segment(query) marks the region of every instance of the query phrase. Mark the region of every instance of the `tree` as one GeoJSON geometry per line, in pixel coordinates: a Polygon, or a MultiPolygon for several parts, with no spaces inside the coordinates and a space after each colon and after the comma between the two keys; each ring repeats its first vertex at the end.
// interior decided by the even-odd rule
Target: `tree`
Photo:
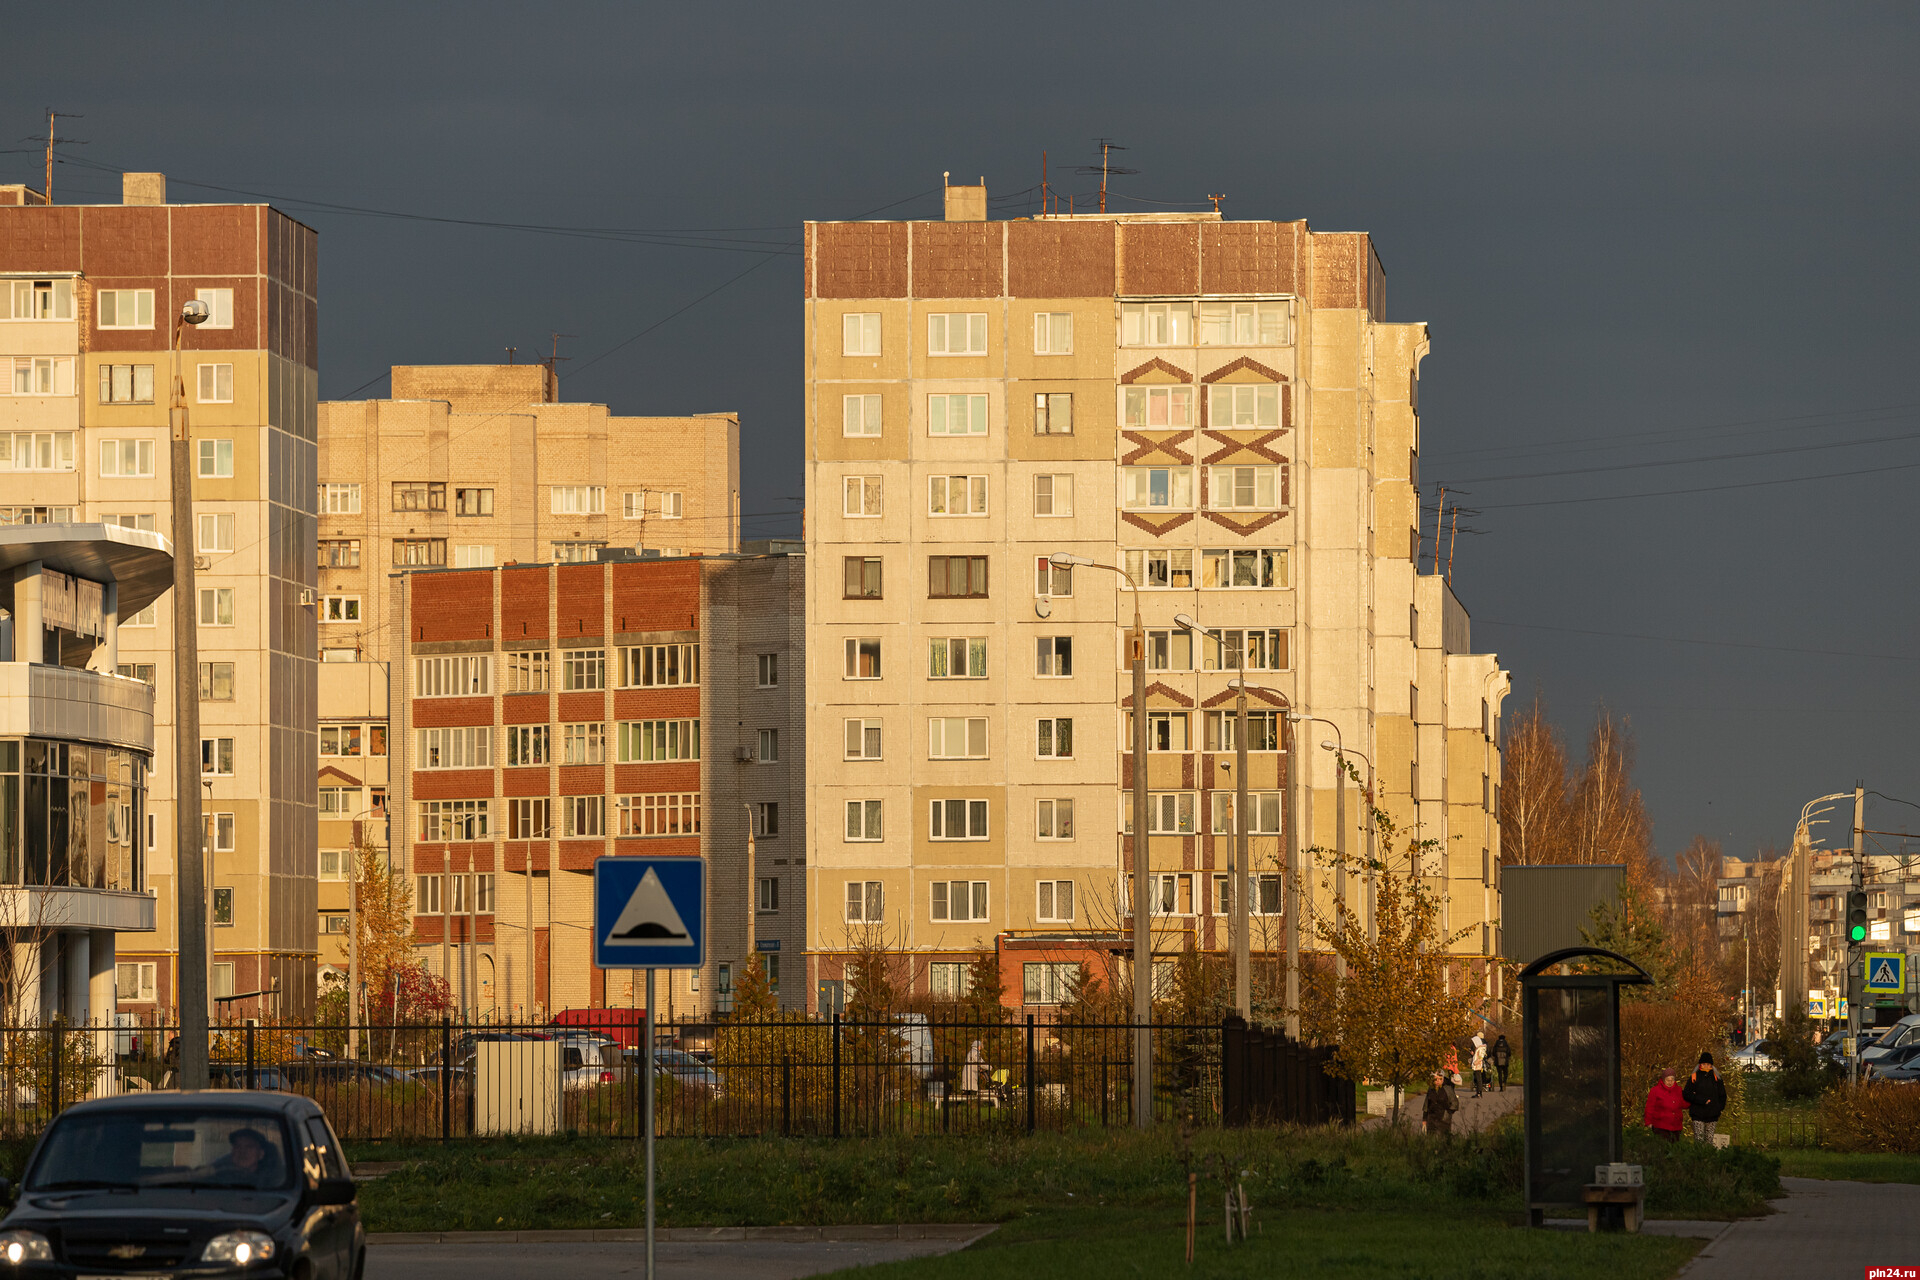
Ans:
{"type": "Polygon", "coordinates": [[[1511,724],[1502,752],[1500,811],[1502,861],[1509,865],[1543,865],[1567,861],[1568,839],[1567,756],[1562,742],[1546,718],[1544,701],[1537,691],[1532,705],[1511,724]]]}
{"type": "Polygon", "coordinates": [[[747,962],[742,973],[735,983],[732,1021],[739,1023],[756,1023],[770,1020],[778,1010],[778,1001],[767,976],[764,958],[756,953],[747,962]]]}
{"type": "Polygon", "coordinates": [[[390,871],[381,852],[363,835],[353,852],[355,879],[348,887],[355,896],[355,939],[363,993],[354,993],[352,999],[361,1008],[351,1008],[346,1018],[351,1022],[371,1022],[376,1010],[395,1011],[394,987],[402,971],[414,967],[411,887],[406,877],[390,871]]]}
{"type": "Polygon", "coordinates": [[[1571,839],[1568,861],[1585,864],[1625,863],[1628,877],[1644,883],[1651,879],[1651,829],[1639,790],[1631,785],[1634,747],[1630,726],[1624,721],[1617,723],[1604,704],[1598,711],[1595,726],[1589,738],[1587,759],[1573,784],[1569,807],[1571,839]]]}
{"type": "Polygon", "coordinates": [[[967,993],[964,1000],[970,1018],[975,1021],[998,1022],[1006,1021],[1010,1014],[1006,1001],[1006,988],[998,954],[994,951],[984,951],[975,956],[968,968],[967,993]]]}

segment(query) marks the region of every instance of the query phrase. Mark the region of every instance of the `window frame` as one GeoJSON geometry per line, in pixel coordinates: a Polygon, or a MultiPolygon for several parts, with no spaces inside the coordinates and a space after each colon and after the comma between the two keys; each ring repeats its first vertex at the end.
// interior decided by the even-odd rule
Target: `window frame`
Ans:
{"type": "Polygon", "coordinates": [[[988,354],[989,338],[989,320],[987,311],[977,312],[927,312],[927,335],[926,352],[929,357],[980,357],[988,354]],[[964,321],[960,326],[964,347],[954,350],[955,320],[962,317],[964,321]]]}
{"type": "Polygon", "coordinates": [[[1040,312],[1034,312],[1034,342],[1033,355],[1069,355],[1073,353],[1073,312],[1040,312]],[[1061,340],[1064,334],[1064,344],[1061,340]]]}
{"type": "Polygon", "coordinates": [[[881,312],[842,312],[842,357],[879,357],[882,352],[882,339],[881,312]]]}
{"type": "Polygon", "coordinates": [[[933,761],[954,760],[982,760],[991,758],[990,718],[982,716],[929,716],[928,721],[928,758],[933,761]],[[959,730],[964,749],[962,754],[942,754],[949,744],[948,735],[953,731],[948,727],[957,722],[964,726],[959,730]],[[976,724],[978,729],[979,751],[974,749],[976,724]]]}
{"type": "Polygon", "coordinates": [[[148,437],[115,437],[100,439],[99,476],[103,479],[138,478],[154,478],[155,453],[154,440],[148,437]],[[128,452],[132,454],[132,470],[126,467],[128,452]],[[112,470],[109,470],[109,454],[112,454],[112,470]]]}
{"type": "Polygon", "coordinates": [[[880,718],[867,718],[845,717],[843,721],[843,761],[852,762],[878,761],[884,759],[884,720],[880,718]],[[856,727],[859,734],[859,750],[856,754],[852,749],[856,727]]]}
{"type": "Polygon", "coordinates": [[[862,474],[843,474],[843,517],[850,519],[868,519],[881,518],[884,514],[884,484],[882,475],[862,474]]]}
{"type": "Polygon", "coordinates": [[[991,408],[987,394],[968,392],[928,393],[927,398],[927,436],[932,437],[961,438],[984,438],[990,435],[990,422],[991,408]],[[965,430],[954,430],[952,413],[954,401],[965,401],[965,430]]]}
{"type": "Polygon", "coordinates": [[[1035,759],[1074,760],[1073,737],[1073,716],[1049,716],[1036,719],[1035,759]],[[1060,749],[1062,742],[1066,743],[1065,750],[1060,749]]]}
{"type": "Polygon", "coordinates": [[[118,288],[97,290],[95,294],[94,323],[98,330],[150,330],[154,328],[155,289],[118,288]],[[121,323],[121,303],[129,295],[133,296],[134,318],[131,323],[121,323]],[[106,317],[109,310],[113,311],[113,318],[110,322],[106,317]]]}
{"type": "Polygon", "coordinates": [[[884,801],[880,798],[857,798],[844,801],[842,832],[842,843],[884,843],[884,801]],[[857,825],[861,834],[851,834],[857,825]]]}
{"type": "Polygon", "coordinates": [[[1074,882],[1070,879],[1035,880],[1035,923],[1073,923],[1076,910],[1074,882]],[[1061,886],[1065,886],[1064,896],[1067,908],[1063,914],[1059,911],[1062,895],[1061,886]]]}
{"type": "Polygon", "coordinates": [[[843,556],[843,599],[884,599],[884,556],[843,556]],[[855,576],[857,566],[860,591],[849,590],[855,576]],[[868,589],[868,578],[872,578],[872,590],[868,589]]]}
{"type": "Polygon", "coordinates": [[[989,515],[989,477],[984,474],[963,474],[957,475],[940,474],[927,476],[928,505],[927,513],[930,518],[983,518],[989,515]],[[953,496],[957,487],[965,510],[954,510],[953,496]]]}
{"type": "Polygon", "coordinates": [[[1076,839],[1075,801],[1073,797],[1056,797],[1037,798],[1035,812],[1035,837],[1036,841],[1059,842],[1070,842],[1076,839]],[[1064,827],[1066,834],[1059,834],[1064,827]],[[1062,823],[1063,813],[1066,820],[1062,823]]]}
{"type": "Polygon", "coordinates": [[[200,437],[196,443],[197,478],[218,479],[230,479],[235,477],[235,441],[230,438],[200,437]]]}
{"type": "Polygon", "coordinates": [[[230,362],[202,362],[197,365],[196,380],[197,404],[229,404],[234,402],[234,365],[230,362]]]}
{"type": "Polygon", "coordinates": [[[884,678],[884,637],[847,636],[843,641],[843,680],[879,680],[884,678]],[[866,670],[869,653],[872,660],[870,674],[866,670]]]}
{"type": "Polygon", "coordinates": [[[847,393],[842,396],[843,403],[842,438],[881,438],[884,431],[883,396],[879,393],[847,393]]]}
{"type": "Polygon", "coordinates": [[[990,558],[985,555],[941,555],[928,556],[928,599],[990,599],[990,558]],[[944,578],[947,586],[951,585],[951,563],[954,559],[967,561],[967,592],[963,594],[936,592],[934,588],[937,579],[944,578]],[[978,565],[980,588],[974,591],[974,568],[978,565]],[[937,561],[941,567],[937,574],[934,566],[937,561]]]}
{"type": "Polygon", "coordinates": [[[1074,473],[1038,473],[1033,476],[1033,514],[1036,519],[1072,518],[1074,502],[1074,473]],[[1064,505],[1061,499],[1064,490],[1064,505]]]}
{"type": "Polygon", "coordinates": [[[1195,510],[1194,465],[1166,465],[1162,466],[1122,466],[1121,471],[1120,497],[1122,510],[1138,512],[1182,512],[1195,510]],[[1166,473],[1166,502],[1153,502],[1155,473],[1166,473]],[[1143,492],[1146,500],[1140,503],[1134,499],[1137,487],[1143,492]],[[1144,484],[1136,484],[1135,476],[1144,476],[1144,484]]]}
{"type": "Polygon", "coordinates": [[[929,919],[936,923],[983,923],[991,921],[989,880],[932,880],[928,882],[929,896],[929,919]],[[965,915],[954,915],[954,889],[965,885],[961,895],[966,898],[965,915]]]}
{"type": "Polygon", "coordinates": [[[978,797],[952,797],[929,800],[928,840],[935,842],[983,842],[991,839],[990,799],[978,797]],[[966,806],[959,812],[967,830],[961,835],[945,834],[949,809],[953,805],[966,806]],[[974,822],[977,814],[979,822],[974,822]]]}

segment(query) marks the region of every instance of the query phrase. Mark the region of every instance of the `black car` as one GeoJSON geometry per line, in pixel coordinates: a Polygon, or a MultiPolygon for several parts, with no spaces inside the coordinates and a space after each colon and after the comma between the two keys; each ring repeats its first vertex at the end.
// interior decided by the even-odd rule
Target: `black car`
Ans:
{"type": "Polygon", "coordinates": [[[80,1102],[55,1119],[37,1143],[17,1192],[0,1180],[0,1193],[18,1197],[0,1224],[0,1274],[39,1277],[291,1277],[300,1280],[358,1280],[364,1268],[365,1240],[345,1155],[320,1106],[306,1097],[284,1093],[210,1090],[140,1093],[80,1102]]]}

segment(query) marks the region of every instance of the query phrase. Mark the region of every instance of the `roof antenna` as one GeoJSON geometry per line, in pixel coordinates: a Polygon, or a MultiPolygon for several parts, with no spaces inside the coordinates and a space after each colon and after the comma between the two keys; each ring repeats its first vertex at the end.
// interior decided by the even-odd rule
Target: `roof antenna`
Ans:
{"type": "MultiPolygon", "coordinates": [[[[48,206],[52,204],[54,150],[55,144],[86,145],[86,140],[56,137],[57,114],[54,109],[48,108],[48,134],[45,154],[44,201],[48,206]]],[[[66,112],[70,120],[85,117],[66,112]]]]}
{"type": "Polygon", "coordinates": [[[1224,192],[1219,194],[1208,194],[1206,198],[1213,202],[1215,215],[1220,214],[1220,204],[1226,197],[1224,192]]]}
{"type": "Polygon", "coordinates": [[[1096,139],[1096,144],[1101,148],[1101,163],[1097,169],[1092,166],[1082,166],[1080,172],[1088,174],[1099,173],[1101,180],[1099,209],[1103,215],[1106,211],[1106,203],[1109,177],[1137,174],[1138,169],[1110,166],[1109,153],[1114,150],[1126,150],[1126,147],[1116,144],[1105,138],[1096,139]]]}
{"type": "Polygon", "coordinates": [[[515,365],[515,356],[518,348],[514,346],[509,346],[504,348],[509,356],[509,367],[515,365]]]}
{"type": "Polygon", "coordinates": [[[1041,187],[1042,199],[1042,212],[1044,217],[1048,212],[1048,205],[1050,193],[1050,184],[1048,178],[1048,159],[1047,152],[1043,148],[1043,171],[1041,187]]]}

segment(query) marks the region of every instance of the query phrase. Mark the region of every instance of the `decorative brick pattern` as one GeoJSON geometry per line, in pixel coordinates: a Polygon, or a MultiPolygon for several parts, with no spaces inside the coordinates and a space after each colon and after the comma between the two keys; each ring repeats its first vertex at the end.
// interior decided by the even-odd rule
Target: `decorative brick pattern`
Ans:
{"type": "MultiPolygon", "coordinates": [[[[1158,707],[1180,707],[1189,708],[1194,705],[1193,699],[1163,682],[1149,681],[1146,688],[1146,696],[1149,708],[1158,707]]],[[[1119,705],[1123,708],[1129,708],[1133,705],[1130,685],[1126,693],[1120,700],[1119,705]]]]}
{"type": "Polygon", "coordinates": [[[1193,295],[1199,292],[1199,237],[1196,223],[1119,224],[1121,269],[1119,292],[1124,295],[1193,295]]]}
{"type": "Polygon", "coordinates": [[[1289,381],[1286,375],[1247,356],[1242,356],[1202,376],[1200,382],[1207,384],[1214,383],[1243,370],[1253,372],[1266,381],[1285,383],[1289,381]]]}
{"type": "Polygon", "coordinates": [[[984,298],[1001,296],[1003,283],[1002,236],[1003,222],[927,222],[910,224],[913,293],[920,298],[984,298]]]}
{"type": "Polygon", "coordinates": [[[1123,374],[1120,379],[1120,383],[1130,385],[1137,382],[1146,374],[1157,371],[1171,376],[1178,384],[1189,384],[1193,382],[1193,374],[1162,358],[1156,357],[1123,374]]]}
{"type": "Polygon", "coordinates": [[[1115,292],[1115,231],[1112,223],[1017,221],[1002,224],[1006,228],[1008,293],[1021,298],[1107,298],[1115,292]]]}
{"type": "MultiPolygon", "coordinates": [[[[1271,707],[1285,709],[1289,704],[1285,698],[1262,688],[1249,685],[1246,691],[1250,702],[1260,701],[1271,707]]],[[[1237,691],[1230,689],[1223,689],[1203,700],[1201,706],[1206,709],[1212,709],[1233,703],[1237,696],[1237,691]]]]}
{"type": "Polygon", "coordinates": [[[1202,460],[1206,466],[1218,465],[1231,461],[1263,461],[1287,465],[1288,459],[1270,445],[1289,433],[1283,428],[1254,435],[1211,429],[1202,430],[1201,436],[1223,446],[1202,460]]]}
{"type": "Polygon", "coordinates": [[[1251,535],[1285,518],[1289,513],[1285,511],[1269,512],[1254,518],[1242,520],[1225,513],[1209,510],[1204,513],[1207,519],[1227,530],[1241,536],[1251,535]]]}
{"type": "Polygon", "coordinates": [[[1296,265],[1299,239],[1305,224],[1256,221],[1227,221],[1200,224],[1200,251],[1203,292],[1211,294],[1289,294],[1298,292],[1296,265]]]}
{"type": "Polygon", "coordinates": [[[1191,465],[1193,460],[1192,450],[1181,447],[1182,443],[1191,441],[1191,432],[1175,431],[1154,433],[1130,431],[1122,431],[1122,442],[1132,448],[1122,454],[1121,465],[1138,465],[1147,460],[1164,461],[1179,465],[1191,465]]]}
{"type": "Polygon", "coordinates": [[[814,223],[814,261],[813,276],[817,298],[902,298],[908,295],[909,285],[907,223],[814,223]]]}
{"type": "Polygon", "coordinates": [[[1130,511],[1122,511],[1121,516],[1122,520],[1157,537],[1165,535],[1193,520],[1193,512],[1185,512],[1155,519],[1130,511]]]}

